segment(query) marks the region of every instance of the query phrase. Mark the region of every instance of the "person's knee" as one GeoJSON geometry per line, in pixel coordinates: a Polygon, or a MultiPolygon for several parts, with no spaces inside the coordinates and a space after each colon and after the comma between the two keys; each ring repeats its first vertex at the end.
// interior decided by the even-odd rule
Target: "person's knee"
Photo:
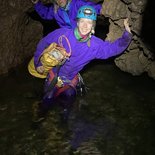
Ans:
{"type": "Polygon", "coordinates": [[[72,87],[70,87],[68,88],[59,94],[58,99],[59,103],[65,105],[69,105],[73,104],[74,100],[75,102],[76,96],[76,90],[72,87]]]}
{"type": "Polygon", "coordinates": [[[59,95],[59,96],[63,98],[64,96],[65,99],[74,98],[76,97],[76,92],[75,88],[74,88],[70,86],[69,88],[68,88],[59,95]]]}

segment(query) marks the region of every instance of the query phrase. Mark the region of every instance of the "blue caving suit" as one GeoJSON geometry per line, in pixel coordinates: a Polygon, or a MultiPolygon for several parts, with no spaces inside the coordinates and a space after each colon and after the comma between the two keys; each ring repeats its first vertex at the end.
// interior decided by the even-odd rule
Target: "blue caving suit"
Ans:
{"type": "Polygon", "coordinates": [[[54,5],[52,5],[49,7],[44,5],[40,2],[36,3],[34,7],[36,11],[40,16],[40,17],[44,19],[49,20],[55,19],[59,26],[62,27],[71,28],[75,28],[77,23],[76,18],[77,12],[80,7],[84,5],[90,5],[94,7],[96,11],[97,14],[100,15],[101,7],[102,9],[102,4],[92,2],[84,0],[72,0],[67,2],[69,3],[66,6],[66,8],[63,8],[59,7],[58,10],[56,10],[54,9],[54,5]]]}

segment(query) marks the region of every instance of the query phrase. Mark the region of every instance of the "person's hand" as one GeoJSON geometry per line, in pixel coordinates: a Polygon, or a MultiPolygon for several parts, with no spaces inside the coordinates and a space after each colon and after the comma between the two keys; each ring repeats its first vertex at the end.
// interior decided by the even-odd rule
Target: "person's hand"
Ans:
{"type": "Polygon", "coordinates": [[[127,32],[131,33],[130,26],[129,28],[128,18],[124,19],[124,24],[126,31],[129,31],[127,32]]]}
{"type": "Polygon", "coordinates": [[[44,70],[44,67],[42,66],[40,66],[36,68],[37,72],[41,74],[43,74],[44,70]]]}
{"type": "Polygon", "coordinates": [[[31,0],[32,3],[35,4],[39,2],[39,0],[31,0]]]}

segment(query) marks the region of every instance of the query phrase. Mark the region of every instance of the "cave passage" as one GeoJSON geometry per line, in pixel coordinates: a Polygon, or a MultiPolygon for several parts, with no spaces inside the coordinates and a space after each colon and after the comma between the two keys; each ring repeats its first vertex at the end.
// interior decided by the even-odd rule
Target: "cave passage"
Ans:
{"type": "MultiPolygon", "coordinates": [[[[78,96],[73,108],[68,125],[62,123],[60,119],[60,109],[56,107],[50,111],[46,120],[38,130],[34,130],[31,125],[32,121],[32,116],[35,104],[41,101],[44,82],[44,79],[36,79],[29,74],[27,68],[27,63],[11,71],[7,77],[0,76],[0,135],[0,153],[3,155],[9,155],[13,154],[18,155],[53,155],[57,154],[62,155],[70,155],[72,150],[71,148],[73,144],[77,148],[75,154],[87,155],[89,154],[108,155],[155,155],[155,126],[154,122],[155,116],[155,84],[154,80],[148,77],[146,73],[145,73],[140,76],[132,76],[131,74],[120,71],[115,65],[112,59],[105,61],[92,62],[82,73],[83,78],[89,89],[87,94],[84,96],[78,96]]],[[[43,35],[45,36],[58,27],[55,21],[46,21],[41,19],[34,11],[28,14],[33,19],[39,21],[43,26],[43,35]]],[[[109,30],[109,23],[108,18],[100,17],[96,27],[96,35],[101,38],[104,39],[109,30]]],[[[151,37],[144,32],[148,27],[144,25],[143,30],[143,36],[146,40],[151,37]]],[[[154,47],[153,37],[151,46],[154,47]]]]}

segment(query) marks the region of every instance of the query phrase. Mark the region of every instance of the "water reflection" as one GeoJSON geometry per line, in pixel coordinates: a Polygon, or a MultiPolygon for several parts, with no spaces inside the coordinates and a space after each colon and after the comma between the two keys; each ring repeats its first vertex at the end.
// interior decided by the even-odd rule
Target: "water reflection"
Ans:
{"type": "Polygon", "coordinates": [[[122,72],[112,63],[103,63],[93,64],[82,73],[86,83],[90,89],[87,95],[82,98],[87,104],[79,105],[81,99],[79,96],[72,113],[68,125],[64,126],[61,124],[59,114],[59,109],[56,108],[50,111],[47,119],[38,130],[32,130],[31,127],[32,107],[33,103],[40,100],[41,90],[42,90],[43,80],[32,78],[28,73],[26,67],[20,67],[13,71],[9,76],[0,78],[0,100],[0,125],[1,123],[0,131],[1,135],[0,142],[0,146],[1,154],[17,154],[15,155],[22,154],[30,155],[36,154],[40,155],[45,154],[61,154],[65,155],[72,154],[89,154],[126,155],[132,155],[155,154],[154,146],[155,142],[154,138],[155,134],[154,132],[155,128],[154,124],[155,112],[155,81],[145,75],[134,77],[127,73],[122,72]],[[71,152],[71,147],[76,149],[75,152],[71,152]]]}

